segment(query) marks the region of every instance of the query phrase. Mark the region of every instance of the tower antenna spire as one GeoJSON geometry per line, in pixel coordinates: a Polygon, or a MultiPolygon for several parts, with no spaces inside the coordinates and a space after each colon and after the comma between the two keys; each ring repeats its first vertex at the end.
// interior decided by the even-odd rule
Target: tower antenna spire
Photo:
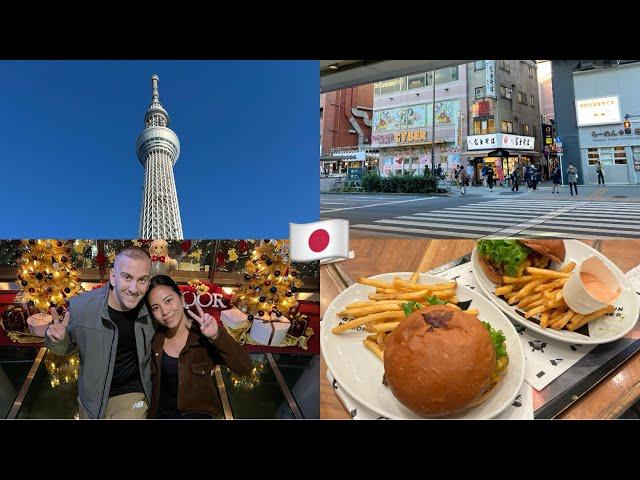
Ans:
{"type": "Polygon", "coordinates": [[[159,77],[157,74],[153,74],[151,78],[152,80],[152,105],[160,104],[159,99],[159,91],[158,89],[159,77]]]}
{"type": "Polygon", "coordinates": [[[138,137],[136,147],[137,157],[145,169],[145,179],[139,229],[139,239],[182,239],[183,235],[173,168],[180,154],[180,143],[176,134],[169,127],[169,113],[160,105],[158,87],[159,77],[156,73],[151,76],[152,84],[152,102],[145,115],[145,128],[138,137]]]}

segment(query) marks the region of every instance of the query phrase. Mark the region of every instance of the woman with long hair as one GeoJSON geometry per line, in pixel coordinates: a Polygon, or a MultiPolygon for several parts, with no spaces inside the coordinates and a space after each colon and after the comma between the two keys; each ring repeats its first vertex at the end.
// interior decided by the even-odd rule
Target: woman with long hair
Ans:
{"type": "Polygon", "coordinates": [[[159,275],[152,278],[145,299],[148,310],[153,318],[160,326],[152,341],[151,373],[153,386],[148,418],[207,418],[222,417],[223,413],[221,402],[213,376],[216,365],[225,365],[238,374],[249,374],[252,368],[252,363],[248,354],[226,331],[223,327],[219,327],[216,320],[198,306],[198,315],[185,308],[182,293],[174,280],[165,275],[159,275]]]}

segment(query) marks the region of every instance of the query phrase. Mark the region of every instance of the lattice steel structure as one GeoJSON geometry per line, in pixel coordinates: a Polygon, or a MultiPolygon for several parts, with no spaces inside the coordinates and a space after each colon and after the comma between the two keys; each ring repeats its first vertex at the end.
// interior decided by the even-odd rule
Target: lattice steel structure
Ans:
{"type": "Polygon", "coordinates": [[[145,169],[145,178],[139,232],[139,239],[182,239],[183,235],[175,182],[173,171],[173,166],[180,155],[180,144],[177,136],[169,127],[169,115],[160,103],[158,89],[159,76],[155,74],[152,77],[152,102],[144,117],[145,128],[138,137],[136,147],[137,157],[145,169]]]}

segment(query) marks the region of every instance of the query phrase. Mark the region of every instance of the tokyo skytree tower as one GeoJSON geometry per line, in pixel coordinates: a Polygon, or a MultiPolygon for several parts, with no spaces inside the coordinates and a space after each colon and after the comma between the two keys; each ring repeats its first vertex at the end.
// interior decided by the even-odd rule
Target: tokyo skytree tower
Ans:
{"type": "Polygon", "coordinates": [[[169,115],[160,103],[158,89],[159,76],[155,74],[152,77],[152,102],[146,113],[144,121],[145,127],[137,139],[136,145],[137,157],[145,169],[145,179],[139,230],[139,239],[182,239],[183,235],[174,176],[172,169],[180,154],[180,144],[177,136],[169,127],[169,115]]]}

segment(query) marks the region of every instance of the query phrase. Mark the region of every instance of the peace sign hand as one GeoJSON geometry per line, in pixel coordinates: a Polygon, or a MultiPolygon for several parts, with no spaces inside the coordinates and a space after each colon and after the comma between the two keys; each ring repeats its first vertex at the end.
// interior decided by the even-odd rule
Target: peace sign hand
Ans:
{"type": "Polygon", "coordinates": [[[196,321],[200,324],[200,328],[203,335],[208,338],[212,340],[216,339],[218,335],[218,325],[216,320],[209,314],[204,312],[202,308],[197,304],[196,305],[199,315],[194,314],[191,310],[187,310],[188,314],[196,321]]]}
{"type": "Polygon", "coordinates": [[[56,308],[52,307],[49,309],[49,313],[53,316],[53,323],[47,328],[46,335],[55,343],[61,342],[65,339],[66,333],[66,328],[69,322],[70,316],[69,311],[65,312],[64,317],[58,314],[56,308]]]}

